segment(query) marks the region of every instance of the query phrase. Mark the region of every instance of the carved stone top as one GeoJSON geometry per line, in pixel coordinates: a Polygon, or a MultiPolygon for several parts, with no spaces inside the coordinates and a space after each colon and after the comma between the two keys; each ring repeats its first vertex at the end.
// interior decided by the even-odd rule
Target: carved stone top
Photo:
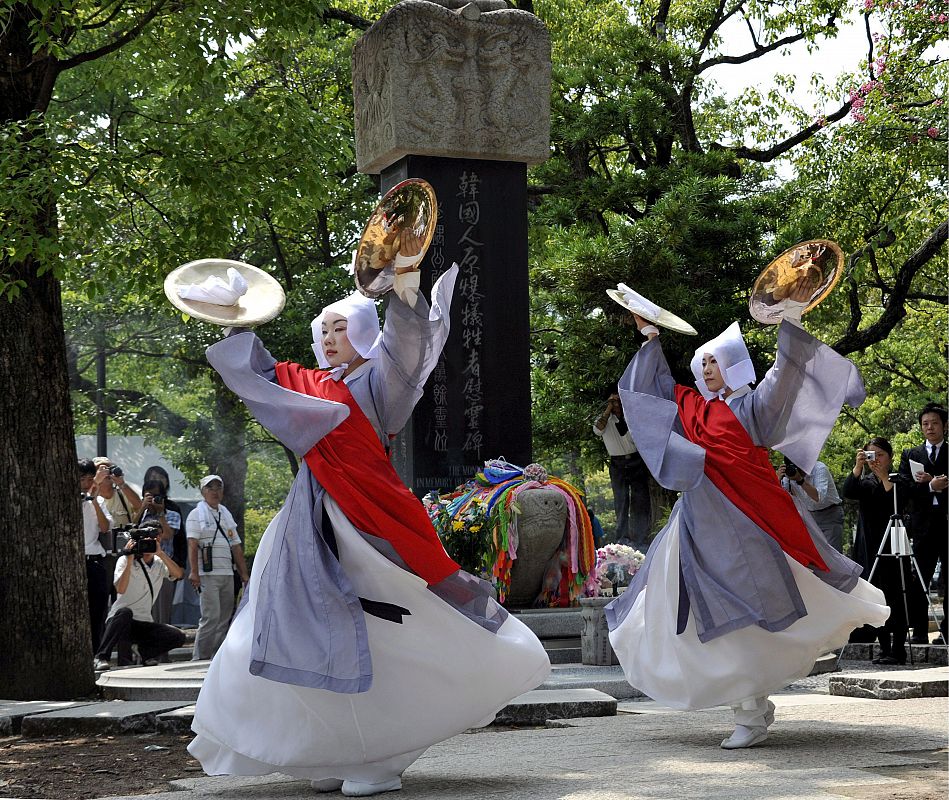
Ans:
{"type": "Polygon", "coordinates": [[[505,8],[502,0],[477,0],[465,3],[460,0],[402,0],[375,23],[355,44],[352,61],[354,93],[357,169],[374,174],[409,154],[540,163],[549,156],[550,40],[544,24],[531,13],[505,8]],[[498,2],[502,10],[488,10],[498,2]]]}

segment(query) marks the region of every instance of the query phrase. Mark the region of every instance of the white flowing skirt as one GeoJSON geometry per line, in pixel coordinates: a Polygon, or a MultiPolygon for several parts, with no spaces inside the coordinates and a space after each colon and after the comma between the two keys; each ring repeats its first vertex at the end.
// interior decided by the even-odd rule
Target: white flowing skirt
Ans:
{"type": "MultiPolygon", "coordinates": [[[[256,775],[278,772],[302,778],[378,782],[402,773],[427,747],[470,728],[488,724],[511,699],[541,684],[550,672],[550,662],[537,636],[511,615],[494,635],[431,594],[424,581],[392,564],[358,534],[329,496],[325,499],[338,544],[340,561],[359,596],[404,606],[412,612],[399,624],[365,615],[374,677],[369,692],[344,694],[275,682],[249,673],[255,607],[251,601],[236,618],[222,646],[212,662],[198,699],[193,728],[197,736],[187,748],[209,774],[256,775]]],[[[252,600],[272,546],[272,522],[256,555],[251,585],[252,600]]]]}
{"type": "Polygon", "coordinates": [[[653,556],[648,583],[621,624],[610,635],[610,640],[630,684],[658,702],[675,709],[689,710],[742,703],[772,693],[809,674],[818,656],[844,645],[853,629],[865,624],[881,626],[890,614],[882,592],[862,579],[849,594],[832,588],[791,557],[788,562],[808,613],[783,631],[769,632],[757,626],[744,627],[702,644],[698,638],[692,613],[683,634],[676,634],[679,587],[679,531],[675,517],[653,556]]]}

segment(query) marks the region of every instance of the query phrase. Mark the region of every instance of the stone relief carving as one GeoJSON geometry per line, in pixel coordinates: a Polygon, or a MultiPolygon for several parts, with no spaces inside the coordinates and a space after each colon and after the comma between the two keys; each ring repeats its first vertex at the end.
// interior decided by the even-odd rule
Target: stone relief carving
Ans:
{"type": "MultiPolygon", "coordinates": [[[[517,10],[484,11],[474,2],[454,10],[426,0],[405,0],[389,11],[357,43],[352,57],[356,124],[357,165],[362,172],[376,172],[407,154],[481,158],[539,163],[549,156],[550,41],[543,23],[532,14],[517,10]]],[[[492,7],[495,0],[481,0],[480,6],[492,7]]]]}

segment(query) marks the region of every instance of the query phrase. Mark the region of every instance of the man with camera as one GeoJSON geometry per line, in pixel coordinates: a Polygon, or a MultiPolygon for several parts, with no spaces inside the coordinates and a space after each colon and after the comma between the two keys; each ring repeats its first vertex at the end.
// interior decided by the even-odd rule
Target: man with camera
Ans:
{"type": "Polygon", "coordinates": [[[629,433],[619,395],[614,392],[610,396],[604,409],[593,425],[594,433],[602,439],[609,456],[609,473],[616,517],[616,542],[631,545],[645,552],[648,545],[648,537],[651,521],[651,503],[648,471],[629,433]]]}
{"type": "Polygon", "coordinates": [[[87,593],[90,617],[90,627],[94,652],[100,646],[109,597],[109,577],[105,565],[106,551],[99,539],[100,534],[107,533],[111,526],[111,520],[105,510],[103,501],[98,497],[95,483],[96,467],[90,459],[80,459],[78,463],[79,475],[80,501],[82,512],[87,581],[87,593]]]}
{"type": "Polygon", "coordinates": [[[141,507],[141,500],[135,490],[126,483],[124,472],[121,467],[114,465],[108,457],[100,456],[92,460],[97,470],[94,480],[97,490],[98,496],[103,499],[106,509],[112,520],[114,528],[133,524],[135,515],[141,507]]]}
{"type": "Polygon", "coordinates": [[[783,465],[777,467],[777,473],[782,485],[790,494],[798,499],[806,510],[809,511],[828,542],[837,552],[842,552],[842,540],[844,513],[841,499],[830,471],[823,462],[817,460],[811,473],[805,474],[789,459],[785,457],[783,465]]]}
{"type": "Polygon", "coordinates": [[[143,664],[155,664],[157,657],[182,644],[185,638],[184,632],[175,627],[154,622],[151,609],[162,581],[168,576],[180,580],[184,571],[156,545],[161,532],[160,526],[146,524],[127,531],[129,538],[115,567],[114,580],[117,597],[111,608],[101,644],[96,654],[95,670],[109,670],[112,649],[116,648],[118,667],[133,664],[132,645],[137,645],[143,664]]]}
{"type": "Polygon", "coordinates": [[[224,641],[234,608],[234,569],[235,565],[245,587],[249,577],[234,519],[222,502],[224,489],[222,477],[211,474],[201,479],[199,486],[203,499],[189,515],[186,521],[186,533],[188,540],[190,572],[189,581],[200,594],[201,615],[194,645],[193,660],[211,659],[224,641]]]}

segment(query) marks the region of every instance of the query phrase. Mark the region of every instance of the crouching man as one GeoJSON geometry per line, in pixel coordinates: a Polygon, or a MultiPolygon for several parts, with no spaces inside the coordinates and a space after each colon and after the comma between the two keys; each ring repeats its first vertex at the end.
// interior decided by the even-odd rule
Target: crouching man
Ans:
{"type": "Polygon", "coordinates": [[[148,537],[147,532],[129,540],[115,566],[114,581],[117,597],[108,616],[100,647],[95,657],[95,670],[109,670],[112,649],[117,650],[117,666],[133,665],[132,644],[136,644],[143,664],[153,665],[159,656],[182,644],[185,639],[184,633],[176,627],[154,622],[151,613],[153,603],[166,577],[176,581],[183,576],[183,569],[155,544],[160,531],[155,529],[155,537],[148,537]]]}

